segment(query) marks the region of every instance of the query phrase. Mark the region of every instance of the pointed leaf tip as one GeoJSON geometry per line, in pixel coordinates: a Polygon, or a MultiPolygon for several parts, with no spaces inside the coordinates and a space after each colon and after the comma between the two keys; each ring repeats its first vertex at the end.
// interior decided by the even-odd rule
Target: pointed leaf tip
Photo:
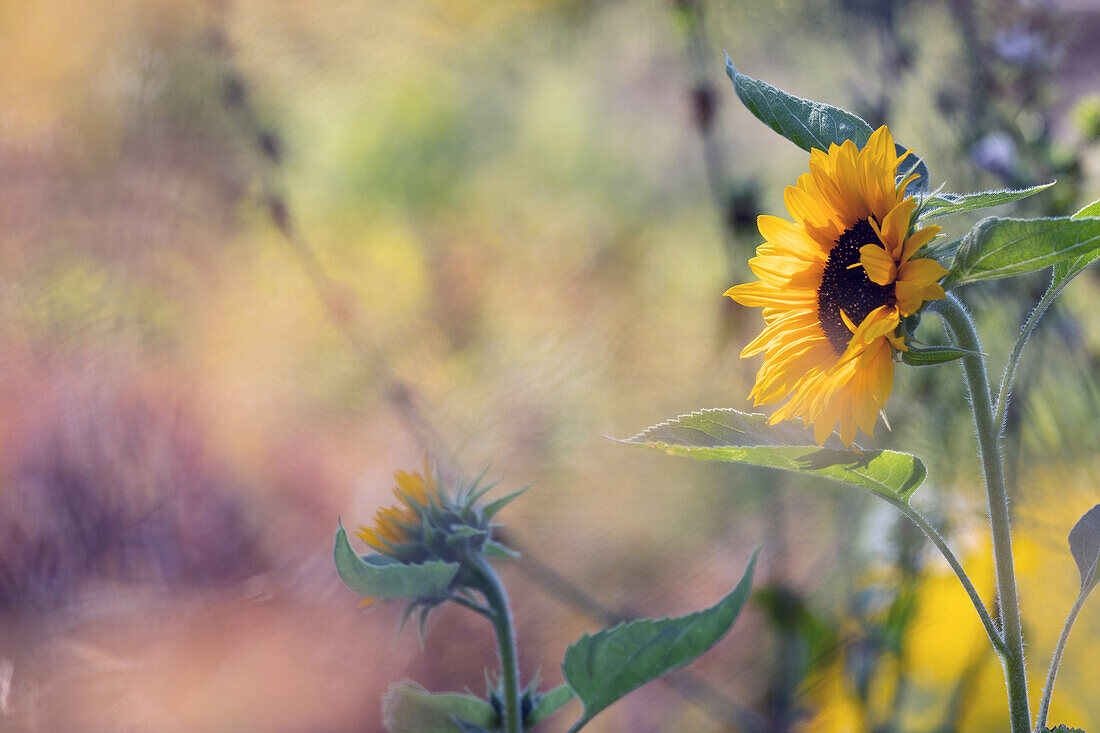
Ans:
{"type": "Polygon", "coordinates": [[[571,729],[575,731],[605,708],[632,691],[675,669],[686,666],[722,639],[732,626],[749,596],[754,569],[760,548],[756,547],[741,578],[734,590],[712,607],[686,616],[656,620],[643,619],[600,631],[592,635],[586,634],[567,649],[562,668],[565,681],[584,705],[583,718],[571,729]]]}

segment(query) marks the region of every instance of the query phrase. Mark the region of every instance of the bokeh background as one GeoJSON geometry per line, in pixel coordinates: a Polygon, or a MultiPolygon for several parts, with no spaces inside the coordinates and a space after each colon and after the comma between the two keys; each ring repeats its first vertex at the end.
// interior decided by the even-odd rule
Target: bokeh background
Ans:
{"type": "MultiPolygon", "coordinates": [[[[886,123],[952,192],[1060,181],[1013,211],[1034,215],[1070,213],[1100,195],[1100,6],[1092,0],[405,0],[209,0],[0,2],[0,667],[0,729],[15,731],[381,731],[380,698],[390,683],[409,676],[432,690],[480,690],[494,656],[488,624],[457,606],[433,614],[422,649],[413,630],[395,640],[399,603],[362,612],[334,575],[330,553],[337,517],[354,526],[390,500],[393,470],[418,466],[425,449],[449,471],[471,476],[486,465],[505,490],[535,487],[500,516],[525,559],[502,568],[517,611],[523,672],[557,685],[564,648],[580,634],[624,617],[684,613],[713,603],[734,585],[754,545],[765,543],[754,598],[728,638],[686,671],[635,692],[588,727],[596,731],[1004,731],[1004,681],[963,590],[920,535],[869,494],[767,472],[675,459],[610,442],[668,417],[711,405],[743,408],[756,365],[737,358],[760,318],[720,296],[746,277],[759,212],[782,213],[782,191],[805,167],[807,156],[741,109],[723,72],[723,49],[749,74],[886,123]]],[[[1075,520],[1100,498],[1099,279],[1093,270],[1071,285],[1027,349],[1006,436],[1033,700],[1079,581],[1064,538],[1075,520]]],[[[958,366],[898,370],[889,416],[875,443],[921,454],[931,473],[916,499],[958,548],[985,598],[993,599],[983,495],[958,366]]],[[[1099,727],[1100,606],[1093,602],[1078,618],[1054,698],[1052,721],[1099,727]]],[[[980,318],[995,374],[1045,280],[1042,275],[965,289],[980,318]]],[[[575,702],[544,729],[563,732],[578,712],[575,702]]]]}

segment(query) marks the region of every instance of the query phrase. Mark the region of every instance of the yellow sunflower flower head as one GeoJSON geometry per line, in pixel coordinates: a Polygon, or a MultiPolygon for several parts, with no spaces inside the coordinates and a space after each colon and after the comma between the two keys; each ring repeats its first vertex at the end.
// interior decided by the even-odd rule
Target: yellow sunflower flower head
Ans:
{"type": "MultiPolygon", "coordinates": [[[[501,526],[492,522],[494,515],[524,491],[516,492],[486,504],[477,501],[496,484],[480,485],[481,475],[468,485],[456,487],[449,491],[442,486],[439,476],[432,472],[425,457],[423,471],[398,471],[394,474],[396,485],[393,490],[398,504],[377,510],[372,525],[359,527],[355,534],[369,546],[374,553],[361,559],[376,566],[398,564],[413,565],[433,561],[467,564],[476,556],[488,552],[512,556],[512,551],[492,539],[493,529],[501,526]]],[[[436,598],[425,598],[416,601],[429,607],[441,601],[436,598]]],[[[461,585],[465,576],[460,572],[454,582],[461,585]]],[[[361,602],[362,606],[370,605],[376,599],[368,598],[361,602]]]]}
{"type": "Polygon", "coordinates": [[[901,318],[917,313],[925,302],[946,297],[938,282],[948,271],[933,260],[913,256],[940,231],[935,225],[913,230],[917,201],[903,193],[916,174],[899,177],[896,169],[905,155],[898,156],[891,132],[884,126],[875,131],[861,150],[851,141],[810,152],[809,171],[785,189],[784,200],[792,221],[767,215],[758,218],[759,229],[765,240],[749,263],[758,281],[731,287],[725,294],[744,306],[761,307],[766,327],[741,353],[742,358],[764,353],[764,361],[750,395],[756,405],[784,402],[771,417],[771,423],[800,417],[813,428],[815,440],[822,445],[837,426],[841,440],[851,446],[858,429],[870,436],[892,388],[893,350],[908,350],[903,336],[896,335],[901,318]]]}

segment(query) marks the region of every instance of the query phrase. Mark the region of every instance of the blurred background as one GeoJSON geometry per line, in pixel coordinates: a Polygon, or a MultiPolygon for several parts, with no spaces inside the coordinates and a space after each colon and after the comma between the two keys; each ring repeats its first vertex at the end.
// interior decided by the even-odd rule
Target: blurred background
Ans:
{"type": "MultiPolygon", "coordinates": [[[[1093,0],[444,0],[292,2],[288,0],[56,0],[48,3],[0,2],[0,730],[10,731],[381,731],[380,698],[390,683],[410,676],[431,690],[483,690],[483,669],[495,667],[489,625],[458,606],[433,613],[422,650],[413,631],[395,639],[400,603],[362,611],[334,574],[330,550],[338,516],[354,527],[391,499],[392,471],[418,467],[423,451],[468,478],[487,465],[504,490],[535,487],[500,515],[524,559],[502,567],[516,607],[523,673],[558,685],[564,648],[581,634],[628,616],[681,614],[713,603],[735,584],[754,545],[765,542],[753,600],[727,639],[686,671],[637,691],[588,726],[596,731],[1004,731],[1004,680],[964,591],[920,534],[871,495],[785,475],[678,459],[611,443],[666,418],[708,406],[744,408],[758,361],[737,358],[761,319],[721,295],[746,278],[759,212],[783,214],[782,191],[806,166],[807,155],[750,117],[724,76],[723,49],[745,71],[795,93],[848,107],[925,157],[935,182],[955,191],[1060,182],[1012,210],[1029,215],[1067,214],[1100,196],[1100,6],[1093,0]]],[[[1033,700],[1079,581],[1065,534],[1100,497],[1100,279],[1094,268],[1069,287],[1026,351],[1006,438],[1033,700]]],[[[987,601],[993,597],[983,493],[958,367],[898,368],[889,421],[874,442],[922,455],[931,476],[914,501],[944,529],[987,601]]],[[[1051,722],[1099,727],[1100,604],[1080,614],[1054,696],[1051,722]]],[[[1043,274],[963,290],[979,313],[994,376],[1045,282],[1043,274]]],[[[544,728],[563,732],[579,712],[575,702],[544,728]]]]}

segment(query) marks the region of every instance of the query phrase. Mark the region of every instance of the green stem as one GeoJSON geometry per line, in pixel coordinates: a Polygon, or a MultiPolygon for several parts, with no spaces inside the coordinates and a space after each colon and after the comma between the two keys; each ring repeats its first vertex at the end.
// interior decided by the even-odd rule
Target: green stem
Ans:
{"type": "Polygon", "coordinates": [[[1036,306],[1029,315],[1015,343],[1007,361],[999,389],[994,418],[994,423],[999,431],[1004,424],[1012,387],[1022,352],[1035,328],[1059,292],[1052,282],[1036,306]]]}
{"type": "Polygon", "coordinates": [[[472,564],[480,579],[478,587],[485,596],[488,605],[492,612],[491,619],[497,639],[503,683],[504,733],[523,733],[523,723],[521,714],[518,661],[514,627],[511,612],[505,590],[499,577],[488,561],[482,555],[477,555],[472,564]]]}
{"type": "Polygon", "coordinates": [[[1021,624],[1014,569],[1009,509],[999,445],[999,426],[994,423],[993,410],[984,356],[975,326],[964,306],[949,293],[946,299],[934,302],[935,309],[942,317],[955,345],[974,353],[962,359],[984,472],[992,536],[1001,625],[1005,647],[1001,656],[1005,673],[1012,733],[1030,733],[1030,716],[1021,624]]]}
{"type": "Polygon", "coordinates": [[[1038,714],[1036,725],[1036,731],[1043,731],[1046,725],[1052,693],[1057,673],[1060,667],[1062,655],[1072,627],[1078,614],[1081,609],[1088,594],[1085,590],[1079,594],[1067,618],[1052,658],[1038,714]]]}
{"type": "Polygon", "coordinates": [[[991,643],[998,652],[1003,655],[1006,650],[1004,641],[998,632],[981,598],[957,558],[935,528],[924,516],[907,504],[899,502],[894,505],[916,525],[937,548],[956,574],[971,600],[985,629],[991,643]]]}

